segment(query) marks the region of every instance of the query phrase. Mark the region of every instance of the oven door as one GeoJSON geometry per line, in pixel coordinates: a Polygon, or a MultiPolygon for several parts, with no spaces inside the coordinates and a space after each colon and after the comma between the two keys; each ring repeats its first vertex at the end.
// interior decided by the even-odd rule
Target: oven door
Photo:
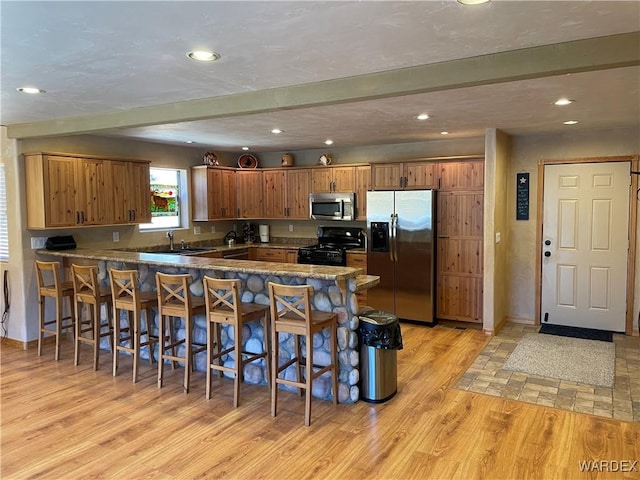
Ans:
{"type": "Polygon", "coordinates": [[[353,220],[354,194],[344,193],[337,194],[331,193],[321,193],[323,194],[312,193],[310,196],[310,218],[318,220],[353,220]]]}

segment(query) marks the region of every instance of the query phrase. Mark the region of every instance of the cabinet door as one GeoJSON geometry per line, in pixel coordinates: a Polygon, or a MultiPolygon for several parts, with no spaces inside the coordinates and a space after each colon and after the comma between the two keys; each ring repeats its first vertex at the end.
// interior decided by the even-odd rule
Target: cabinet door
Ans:
{"type": "Polygon", "coordinates": [[[345,192],[349,193],[355,191],[355,186],[354,167],[332,167],[333,177],[333,192],[339,192],[343,193],[345,192]]]}
{"type": "Polygon", "coordinates": [[[227,170],[221,170],[221,189],[222,193],[221,202],[222,214],[223,218],[236,218],[237,213],[236,204],[236,175],[235,171],[227,170]]]}
{"type": "Polygon", "coordinates": [[[355,167],[355,183],[356,205],[356,218],[359,220],[366,220],[367,210],[366,192],[370,189],[371,183],[371,170],[369,166],[363,166],[359,167],[355,167]]]}
{"type": "Polygon", "coordinates": [[[258,247],[255,254],[255,260],[260,261],[265,261],[285,263],[286,259],[286,251],[285,249],[258,247]]]}
{"type": "Polygon", "coordinates": [[[285,206],[286,190],[285,185],[286,179],[286,175],[284,171],[269,171],[263,172],[264,199],[263,206],[264,204],[263,214],[265,218],[282,218],[286,217],[285,206]]]}
{"type": "Polygon", "coordinates": [[[425,163],[406,163],[404,166],[404,171],[405,183],[404,188],[411,189],[434,188],[436,185],[434,176],[435,170],[435,163],[431,162],[425,163]]]}
{"type": "Polygon", "coordinates": [[[401,164],[384,164],[382,165],[371,165],[371,188],[374,190],[394,190],[400,188],[400,179],[402,175],[401,164]]]}
{"type": "Polygon", "coordinates": [[[324,193],[333,191],[333,183],[332,168],[317,168],[312,170],[313,183],[312,188],[314,193],[324,193]]]}
{"type": "Polygon", "coordinates": [[[439,174],[438,188],[449,190],[473,190],[482,189],[484,185],[484,161],[480,160],[475,160],[471,161],[449,162],[438,162],[439,174]]]}
{"type": "Polygon", "coordinates": [[[309,219],[309,196],[312,186],[312,175],[310,170],[303,169],[301,170],[292,170],[287,172],[286,181],[287,192],[286,209],[287,218],[309,219]]]}
{"type": "Polygon", "coordinates": [[[111,172],[107,162],[102,160],[82,159],[78,159],[75,171],[76,201],[76,207],[79,217],[79,224],[86,225],[103,225],[113,223],[113,193],[108,191],[111,181],[107,177],[111,172]]]}
{"type": "MultiPolygon", "coordinates": [[[[347,252],[347,267],[362,268],[363,274],[367,274],[367,253],[361,253],[347,252]]],[[[355,294],[358,300],[358,304],[360,308],[367,304],[368,295],[366,289],[355,294]]]]}
{"type": "Polygon", "coordinates": [[[237,208],[238,214],[237,218],[262,218],[262,207],[263,193],[262,182],[262,172],[256,171],[238,171],[236,179],[237,181],[237,208]]]}
{"type": "Polygon", "coordinates": [[[150,175],[149,164],[145,163],[132,162],[128,162],[128,173],[129,189],[127,193],[130,199],[131,213],[132,216],[129,223],[151,223],[150,175]]]}
{"type": "Polygon", "coordinates": [[[437,287],[438,291],[437,314],[439,318],[481,323],[482,319],[483,242],[483,192],[441,191],[438,196],[437,213],[437,287]]]}
{"type": "Polygon", "coordinates": [[[130,183],[128,179],[128,162],[112,161],[108,163],[111,171],[111,178],[113,206],[113,223],[120,224],[129,223],[131,218],[131,208],[128,189],[130,183]]]}
{"type": "Polygon", "coordinates": [[[285,262],[288,263],[296,264],[297,262],[297,258],[298,250],[296,249],[287,249],[286,252],[286,257],[285,262]]]}
{"type": "Polygon", "coordinates": [[[44,202],[46,226],[53,227],[71,226],[79,223],[79,212],[76,208],[75,169],[78,159],[72,157],[52,156],[46,156],[44,159],[44,181],[45,191],[44,202]]]}

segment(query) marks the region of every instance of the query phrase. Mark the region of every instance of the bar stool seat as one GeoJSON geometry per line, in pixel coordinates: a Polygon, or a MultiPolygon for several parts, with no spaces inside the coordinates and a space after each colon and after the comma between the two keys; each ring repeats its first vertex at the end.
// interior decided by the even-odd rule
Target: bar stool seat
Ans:
{"type": "Polygon", "coordinates": [[[170,360],[175,369],[176,362],[184,361],[184,378],[183,385],[184,393],[189,393],[191,371],[195,363],[195,355],[206,350],[206,344],[193,342],[193,315],[206,313],[204,298],[200,297],[192,297],[189,288],[191,278],[190,274],[165,274],[157,272],[156,277],[158,312],[159,343],[158,360],[158,388],[163,387],[164,364],[166,360],[170,360]],[[185,337],[181,339],[174,339],[175,328],[174,323],[174,318],[183,318],[185,326],[185,337]],[[185,351],[183,357],[178,355],[176,349],[183,344],[185,351]],[[168,317],[166,323],[164,317],[168,317]]]}
{"type": "Polygon", "coordinates": [[[312,394],[312,381],[327,372],[331,371],[332,393],[333,404],[337,404],[338,386],[337,378],[338,374],[337,347],[337,314],[312,310],[311,305],[311,297],[314,290],[311,285],[284,285],[268,282],[271,313],[272,372],[271,395],[271,413],[275,418],[277,411],[278,384],[297,387],[301,393],[305,389],[305,425],[310,427],[312,394]],[[329,329],[330,336],[328,342],[331,346],[331,363],[323,366],[313,364],[313,335],[325,329],[329,329]],[[279,364],[279,333],[294,334],[294,356],[282,365],[279,364]],[[296,365],[296,381],[280,377],[281,373],[294,364],[296,365]],[[301,337],[305,338],[305,344],[306,356],[301,355],[300,341],[301,337]],[[304,372],[304,382],[300,379],[304,372]]]}
{"type": "Polygon", "coordinates": [[[73,300],[74,292],[73,283],[69,281],[61,281],[60,274],[60,270],[61,266],[60,262],[48,262],[35,260],[36,276],[38,290],[39,316],[38,356],[42,356],[42,347],[45,334],[55,335],[55,352],[54,357],[56,361],[60,358],[60,341],[63,332],[70,331],[73,333],[75,316],[74,311],[73,300]],[[46,298],[52,298],[55,302],[56,317],[48,321],[45,317],[45,302],[46,298]],[[64,299],[68,299],[69,311],[69,315],[63,317],[63,303],[64,299]]]}
{"type": "Polygon", "coordinates": [[[240,384],[244,379],[244,366],[249,363],[264,359],[266,364],[267,382],[271,386],[270,369],[270,352],[269,337],[270,333],[269,318],[269,306],[252,303],[241,302],[239,292],[241,281],[237,279],[218,279],[206,276],[203,279],[204,286],[207,323],[207,363],[206,386],[206,398],[211,399],[211,378],[212,370],[216,370],[220,374],[226,372],[234,375],[234,408],[238,408],[240,393],[240,384]],[[262,352],[248,352],[242,348],[242,333],[243,325],[261,319],[264,335],[264,344],[262,352]],[[233,328],[234,336],[233,345],[223,350],[220,331],[222,325],[228,325],[233,328]],[[234,352],[235,358],[233,367],[223,366],[222,357],[234,352]]]}
{"type": "Polygon", "coordinates": [[[154,292],[139,292],[137,270],[120,270],[110,269],[110,278],[113,307],[113,338],[113,377],[117,374],[119,352],[127,352],[133,356],[133,383],[136,383],[138,374],[141,347],[147,346],[149,353],[149,361],[152,365],[154,358],[153,345],[158,344],[158,336],[152,335],[152,308],[157,307],[157,298],[154,292]],[[123,310],[127,312],[128,326],[122,330],[120,314],[123,310]],[[142,311],[146,311],[146,329],[142,328],[142,311]],[[141,340],[146,335],[146,341],[141,340]]]}
{"type": "Polygon", "coordinates": [[[99,362],[100,342],[101,338],[108,337],[110,341],[111,350],[113,354],[113,328],[111,320],[112,314],[111,308],[112,302],[111,291],[109,287],[101,287],[97,277],[97,267],[72,264],[71,268],[73,282],[76,318],[75,323],[75,352],[74,365],[79,365],[80,343],[86,343],[93,346],[93,354],[94,370],[98,369],[99,362]],[[90,306],[90,314],[88,319],[82,319],[82,308],[85,304],[90,306]],[[107,317],[105,322],[101,321],[101,304],[106,304],[107,317]],[[90,332],[90,336],[85,335],[90,332]]]}

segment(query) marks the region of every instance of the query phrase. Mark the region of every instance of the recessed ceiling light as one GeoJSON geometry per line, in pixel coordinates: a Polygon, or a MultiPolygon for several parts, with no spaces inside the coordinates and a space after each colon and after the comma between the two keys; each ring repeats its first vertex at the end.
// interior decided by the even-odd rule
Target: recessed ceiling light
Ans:
{"type": "Polygon", "coordinates": [[[560,98],[554,102],[554,105],[559,106],[565,106],[570,104],[574,102],[574,100],[572,100],[565,98],[560,98]]]}
{"type": "Polygon", "coordinates": [[[187,55],[191,59],[204,62],[214,61],[219,59],[220,55],[214,52],[203,50],[193,50],[195,51],[188,52],[187,55]]]}
{"type": "Polygon", "coordinates": [[[475,5],[487,3],[492,0],[458,0],[458,2],[464,5],[475,5]]]}
{"type": "Polygon", "coordinates": [[[248,151],[250,148],[246,146],[245,146],[243,147],[242,148],[243,151],[248,151]]]}
{"type": "Polygon", "coordinates": [[[563,124],[568,125],[574,125],[579,123],[578,121],[574,120],[567,120],[569,121],[564,121],[563,124]]]}
{"type": "Polygon", "coordinates": [[[33,94],[37,94],[46,93],[46,91],[33,87],[21,87],[16,89],[22,93],[33,94]]]}
{"type": "Polygon", "coordinates": [[[430,118],[428,114],[424,113],[417,115],[416,119],[421,120],[425,120],[430,118]]]}
{"type": "Polygon", "coordinates": [[[282,130],[278,128],[275,128],[271,130],[271,133],[275,134],[279,134],[284,132],[282,130]]]}
{"type": "Polygon", "coordinates": [[[450,133],[447,131],[441,131],[440,134],[443,135],[447,135],[450,133]]]}
{"type": "Polygon", "coordinates": [[[323,142],[327,145],[332,145],[334,143],[333,140],[329,139],[328,139],[323,142]]]}

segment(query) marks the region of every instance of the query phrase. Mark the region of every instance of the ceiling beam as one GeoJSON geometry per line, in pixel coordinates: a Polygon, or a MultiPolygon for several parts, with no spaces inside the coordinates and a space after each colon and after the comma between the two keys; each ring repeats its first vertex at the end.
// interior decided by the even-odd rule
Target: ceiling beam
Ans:
{"type": "Polygon", "coordinates": [[[120,128],[129,128],[263,113],[339,104],[448,90],[468,87],[533,79],[572,73],[585,72],[640,65],[640,31],[623,34],[587,39],[484,55],[363,75],[216,97],[143,107],[120,111],[63,118],[53,120],[10,125],[6,128],[9,138],[28,138],[93,133],[120,128]]]}

